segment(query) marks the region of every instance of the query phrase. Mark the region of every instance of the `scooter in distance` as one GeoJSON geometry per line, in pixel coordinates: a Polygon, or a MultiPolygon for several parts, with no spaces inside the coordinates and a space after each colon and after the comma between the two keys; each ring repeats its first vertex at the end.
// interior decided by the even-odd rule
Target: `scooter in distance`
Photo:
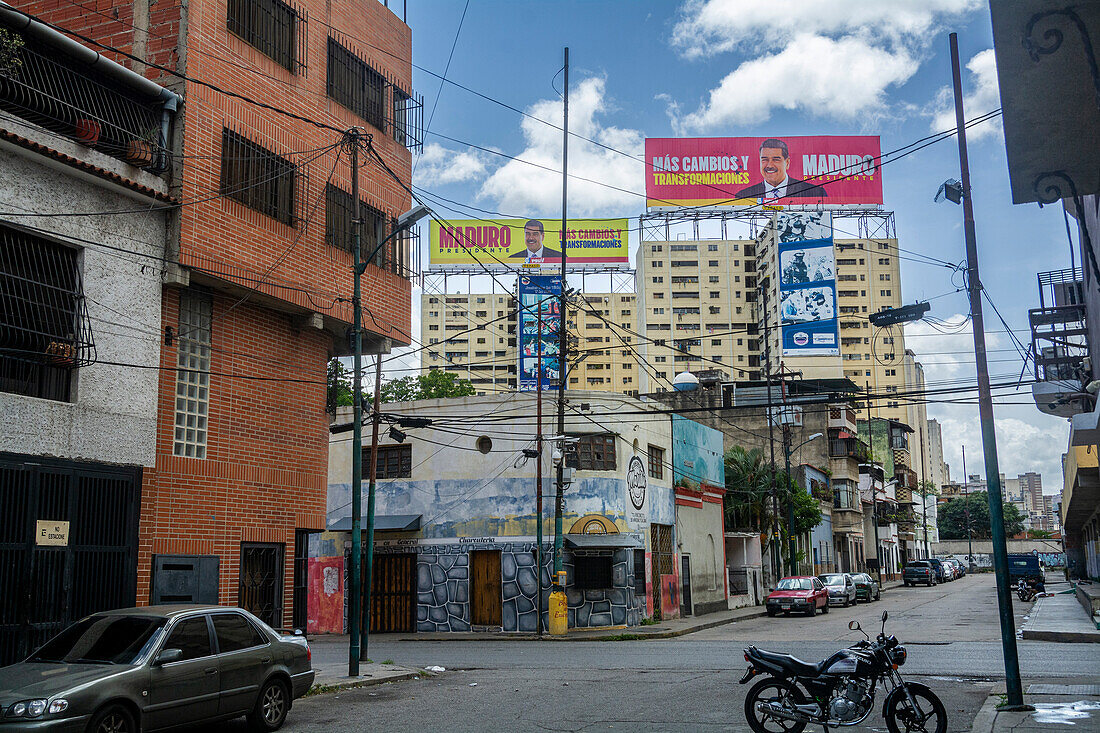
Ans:
{"type": "MultiPolygon", "coordinates": [[[[853,726],[863,722],[874,710],[876,688],[880,682],[889,690],[883,702],[882,713],[890,733],[947,733],[947,716],[945,707],[936,694],[924,684],[904,681],[898,670],[907,660],[907,651],[893,635],[885,636],[885,623],[889,615],[885,610],[882,614],[882,629],[874,641],[864,632],[865,639],[815,664],[805,662],[789,655],[774,653],[751,646],[744,651],[749,668],[739,683],[744,684],[761,674],[765,676],[749,689],[744,708],[749,727],[756,733],[801,733],[809,724],[820,725],[827,731],[832,727],[853,726]]],[[[862,632],[859,622],[852,620],[848,629],[862,632]]]]}

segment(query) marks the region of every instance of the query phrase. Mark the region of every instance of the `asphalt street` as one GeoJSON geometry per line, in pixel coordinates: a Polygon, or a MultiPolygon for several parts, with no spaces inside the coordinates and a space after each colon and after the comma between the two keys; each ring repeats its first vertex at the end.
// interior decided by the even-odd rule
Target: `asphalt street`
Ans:
{"type": "MultiPolygon", "coordinates": [[[[285,731],[422,731],[439,727],[457,731],[587,731],[629,728],[656,731],[747,730],[742,707],[747,686],[737,684],[745,668],[742,649],[751,643],[814,661],[863,637],[846,627],[855,618],[872,635],[878,632],[882,610],[890,611],[886,629],[909,647],[910,653],[902,672],[931,686],[946,703],[951,731],[966,731],[992,685],[1004,675],[993,576],[974,575],[932,588],[896,588],[883,594],[882,600],[814,617],[756,618],[668,640],[597,642],[547,642],[498,640],[418,641],[380,635],[371,640],[370,657],[415,666],[441,665],[448,669],[441,676],[315,696],[296,702],[285,731]]],[[[1020,641],[1018,646],[1024,678],[1100,682],[1100,645],[1020,641]]],[[[314,658],[346,655],[345,647],[321,639],[313,642],[314,658]]],[[[886,730],[878,711],[856,730],[886,730]]],[[[1018,624],[1031,605],[1017,604],[1015,616],[1018,624]]],[[[243,730],[243,723],[224,725],[224,731],[243,730]]]]}

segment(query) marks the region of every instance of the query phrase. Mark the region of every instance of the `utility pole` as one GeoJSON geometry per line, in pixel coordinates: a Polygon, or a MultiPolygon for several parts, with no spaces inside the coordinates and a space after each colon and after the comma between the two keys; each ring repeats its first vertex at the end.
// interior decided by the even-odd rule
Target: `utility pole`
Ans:
{"type": "Polygon", "coordinates": [[[370,458],[365,559],[363,590],[363,601],[361,645],[360,659],[368,660],[368,646],[371,623],[371,603],[373,579],[373,549],[375,526],[375,512],[377,469],[380,420],[380,401],[382,370],[382,349],[380,345],[377,352],[375,363],[375,385],[373,397],[372,436],[370,458]]]}
{"type": "Polygon", "coordinates": [[[968,559],[969,569],[972,573],[976,567],[973,558],[971,521],[969,512],[968,493],[968,476],[966,470],[965,445],[962,445],[962,460],[964,475],[963,489],[964,491],[964,514],[967,532],[968,550],[968,559]]]}
{"type": "Polygon", "coordinates": [[[1018,707],[1023,705],[1022,686],[1020,675],[1007,563],[1007,551],[993,409],[990,388],[981,298],[982,288],[979,272],[968,160],[957,33],[950,33],[950,42],[956,123],[963,193],[964,229],[966,243],[968,284],[978,384],[979,402],[991,529],[1004,662],[1005,662],[1007,702],[1009,706],[1018,707]]]}
{"type": "MultiPolygon", "coordinates": [[[[868,440],[870,467],[869,473],[872,497],[872,510],[874,534],[875,553],[878,582],[881,589],[882,583],[882,562],[879,538],[879,518],[877,510],[877,495],[878,491],[875,485],[875,470],[873,439],[873,426],[872,409],[870,395],[870,386],[868,381],[865,385],[868,397],[867,403],[868,417],[868,440]]],[[[885,485],[885,473],[882,481],[885,485]]]]}
{"type": "Polygon", "coordinates": [[[928,540],[927,509],[927,461],[924,452],[924,445],[923,424],[919,429],[922,468],[921,491],[921,498],[923,517],[922,521],[924,533],[925,552],[924,554],[926,558],[931,556],[928,540]]]}
{"type": "MultiPolygon", "coordinates": [[[[545,298],[540,298],[536,305],[538,320],[536,383],[537,405],[536,449],[538,453],[536,459],[536,499],[537,533],[535,556],[537,583],[537,633],[539,637],[543,636],[544,625],[542,615],[543,587],[543,472],[542,457],[543,453],[542,432],[542,373],[543,369],[542,354],[542,338],[543,332],[542,309],[545,298]]],[[[521,305],[521,314],[518,320],[522,328],[522,302],[521,305]]],[[[559,361],[559,373],[564,373],[559,361]]]]}
{"type": "Polygon", "coordinates": [[[352,501],[352,540],[348,618],[349,642],[349,677],[359,676],[360,648],[360,617],[362,540],[361,533],[362,436],[362,344],[361,321],[361,216],[358,186],[360,137],[358,128],[353,128],[345,135],[345,145],[350,145],[352,188],[354,206],[353,235],[354,269],[354,288],[352,301],[353,317],[352,339],[353,345],[353,398],[352,479],[351,485],[352,501]]]}
{"type": "Polygon", "coordinates": [[[795,492],[798,487],[791,474],[791,465],[790,460],[792,451],[791,444],[790,415],[787,410],[786,369],[782,361],[780,367],[781,390],[783,401],[782,443],[785,460],[785,471],[787,479],[787,489],[789,493],[787,504],[788,542],[788,564],[789,574],[793,576],[798,574],[796,563],[796,543],[794,527],[794,510],[795,492]]]}
{"type": "MultiPolygon", "coordinates": [[[[772,560],[774,577],[773,583],[777,584],[781,576],[778,520],[779,508],[775,470],[775,448],[772,403],[773,398],[771,384],[769,313],[768,287],[764,283],[770,282],[770,278],[761,278],[758,286],[763,314],[765,362],[764,366],[767,389],[766,409],[770,457],[772,510],[771,535],[772,560]]],[[[768,234],[770,247],[774,245],[772,241],[775,229],[774,217],[768,234]]]]}
{"type": "Polygon", "coordinates": [[[566,46],[564,54],[563,101],[563,154],[562,177],[562,213],[560,230],[561,260],[561,285],[559,299],[559,383],[557,409],[557,436],[561,443],[562,460],[557,463],[556,474],[554,560],[554,587],[556,592],[564,593],[565,580],[562,560],[564,485],[564,468],[566,448],[565,435],[565,413],[567,376],[566,372],[568,343],[567,330],[567,236],[568,135],[569,50],[566,46]]]}

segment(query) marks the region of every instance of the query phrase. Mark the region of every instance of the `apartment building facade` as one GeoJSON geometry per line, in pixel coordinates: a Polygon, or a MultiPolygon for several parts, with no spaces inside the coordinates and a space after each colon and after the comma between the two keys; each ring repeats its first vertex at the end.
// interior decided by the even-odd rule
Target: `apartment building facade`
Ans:
{"type": "MultiPolygon", "coordinates": [[[[385,243],[362,277],[366,350],[384,350],[387,343],[408,343],[411,317],[410,242],[390,235],[395,217],[409,207],[410,149],[418,144],[418,107],[411,89],[411,29],[385,5],[371,0],[345,3],[217,0],[157,3],[114,0],[98,3],[96,12],[59,0],[20,3],[27,11],[108,45],[98,50],[139,74],[164,82],[184,99],[171,135],[154,140],[153,148],[174,160],[167,174],[171,192],[183,203],[169,212],[160,317],[151,338],[160,346],[154,465],[142,472],[136,591],[137,603],[189,600],[243,605],[277,628],[300,624],[305,616],[305,536],[324,529],[329,419],[325,412],[325,367],[330,357],[348,353],[352,282],[351,169],[340,144],[344,131],[356,126],[369,141],[360,158],[384,160],[394,177],[375,165],[362,168],[358,183],[365,210],[364,246],[368,252],[385,243]],[[248,101],[266,99],[275,110],[248,101]]],[[[132,142],[142,142],[145,131],[135,129],[132,142]]]]}
{"type": "Polygon", "coordinates": [[[636,285],[641,299],[638,305],[638,332],[645,337],[640,350],[650,368],[640,375],[641,392],[654,392],[671,388],[671,380],[680,372],[719,369],[733,379],[762,379],[756,251],[755,240],[644,241],[636,251],[636,285]]]}
{"type": "MultiPolygon", "coordinates": [[[[477,394],[490,394],[515,390],[517,386],[518,349],[516,336],[517,304],[514,295],[494,293],[458,294],[426,293],[421,296],[421,343],[427,347],[421,358],[422,373],[435,369],[450,372],[471,382],[477,394]]],[[[629,395],[639,394],[639,366],[636,351],[638,347],[637,296],[633,293],[582,293],[567,308],[567,325],[571,338],[568,389],[618,392],[629,395]]]]}

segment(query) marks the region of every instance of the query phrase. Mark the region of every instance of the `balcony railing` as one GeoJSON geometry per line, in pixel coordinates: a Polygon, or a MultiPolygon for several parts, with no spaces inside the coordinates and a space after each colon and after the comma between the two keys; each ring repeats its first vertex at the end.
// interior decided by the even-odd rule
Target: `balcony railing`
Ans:
{"type": "Polygon", "coordinates": [[[93,69],[86,69],[73,60],[31,38],[21,38],[22,44],[0,66],[0,109],[29,122],[98,150],[108,155],[151,170],[162,171],[167,168],[168,156],[164,155],[165,141],[162,130],[163,106],[155,100],[143,99],[115,83],[109,82],[93,69]]]}
{"type": "Polygon", "coordinates": [[[1081,290],[1083,279],[1080,268],[1038,273],[1040,308],[1032,309],[1028,313],[1031,332],[1031,352],[1035,377],[1041,381],[1081,381],[1085,375],[1081,364],[1088,354],[1085,308],[1081,290]]]}

